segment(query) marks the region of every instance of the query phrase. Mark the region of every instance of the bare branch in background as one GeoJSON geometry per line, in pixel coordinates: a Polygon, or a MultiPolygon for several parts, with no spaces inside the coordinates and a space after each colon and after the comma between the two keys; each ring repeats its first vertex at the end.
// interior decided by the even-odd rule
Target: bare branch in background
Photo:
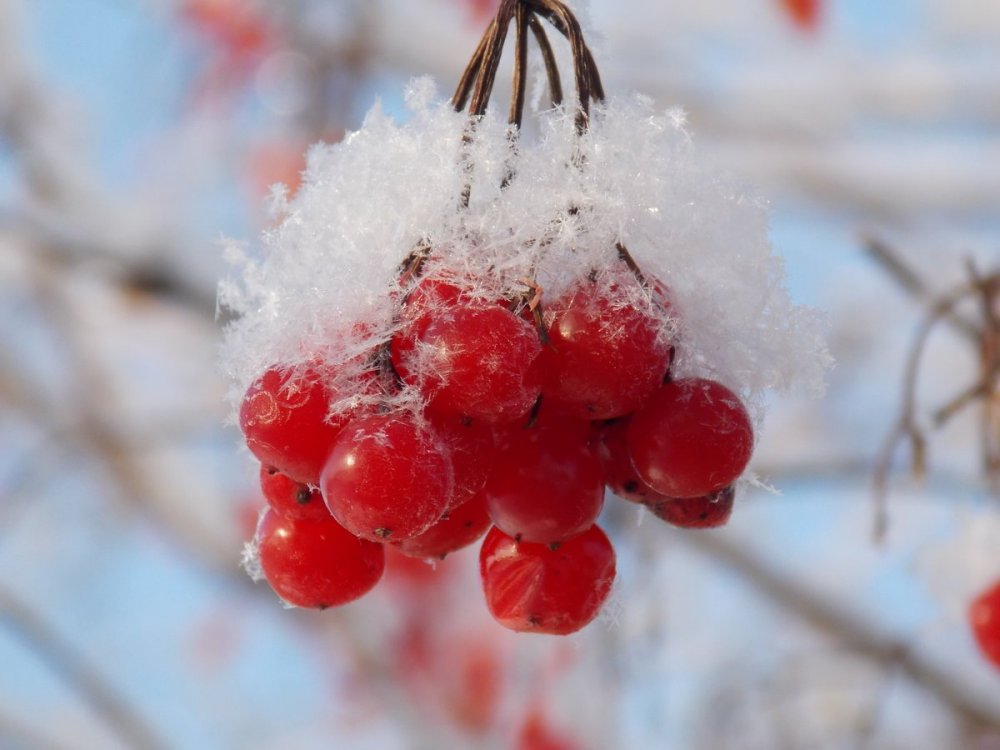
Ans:
{"type": "Polygon", "coordinates": [[[7,590],[0,588],[0,623],[44,661],[119,735],[126,746],[138,750],[165,750],[167,746],[153,729],[126,699],[79,653],[49,627],[47,623],[26,604],[7,590]]]}

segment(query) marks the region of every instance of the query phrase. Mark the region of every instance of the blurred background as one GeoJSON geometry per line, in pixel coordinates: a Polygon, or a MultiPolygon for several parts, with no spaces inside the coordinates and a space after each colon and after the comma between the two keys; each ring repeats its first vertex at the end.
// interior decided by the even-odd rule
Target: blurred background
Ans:
{"type": "Polygon", "coordinates": [[[265,198],[276,181],[295,191],[306,145],[357,129],[376,98],[400,118],[406,81],[428,73],[449,93],[495,8],[485,0],[0,0],[0,749],[52,748],[512,748],[518,750],[685,749],[1000,748],[1000,671],[978,652],[966,617],[969,600],[1000,577],[1000,521],[995,493],[1000,457],[1000,4],[986,0],[593,0],[581,10],[609,92],[642,91],[663,107],[682,107],[702,153],[770,199],[774,248],[785,258],[791,295],[826,314],[835,366],[824,399],[776,395],[752,465],[762,486],[742,491],[730,526],[719,532],[679,532],[623,503],[609,503],[604,522],[618,549],[620,576],[601,619],[572,637],[514,636],[491,622],[479,592],[474,549],[432,567],[394,558],[377,592],[337,612],[285,611],[265,584],[254,585],[238,566],[261,504],[256,471],[224,406],[214,286],[225,271],[218,240],[243,237],[251,249],[269,221],[265,198]],[[926,449],[926,477],[917,483],[908,472],[911,442],[926,449]],[[929,331],[922,359],[906,365],[923,325],[929,331]]]}

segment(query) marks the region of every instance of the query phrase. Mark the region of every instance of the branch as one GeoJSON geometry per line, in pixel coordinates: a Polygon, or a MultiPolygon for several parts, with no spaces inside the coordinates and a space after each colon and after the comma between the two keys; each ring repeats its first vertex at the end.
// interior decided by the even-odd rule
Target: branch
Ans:
{"type": "Polygon", "coordinates": [[[66,681],[116,732],[129,748],[156,750],[168,747],[152,729],[81,655],[62,639],[28,606],[8,591],[0,588],[0,621],[66,681]]]}
{"type": "Polygon", "coordinates": [[[984,698],[982,694],[963,684],[945,670],[900,640],[881,631],[858,614],[847,610],[817,594],[815,590],[779,573],[761,557],[739,545],[727,535],[709,532],[677,534],[678,538],[700,553],[728,567],[764,596],[856,652],[888,668],[893,667],[953,711],[966,724],[976,728],[1000,729],[1000,706],[984,698]]]}

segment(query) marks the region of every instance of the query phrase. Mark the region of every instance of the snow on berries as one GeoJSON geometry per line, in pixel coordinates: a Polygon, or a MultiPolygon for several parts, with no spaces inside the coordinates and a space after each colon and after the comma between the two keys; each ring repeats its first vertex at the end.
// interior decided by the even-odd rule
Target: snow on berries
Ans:
{"type": "Polygon", "coordinates": [[[360,128],[339,144],[313,146],[297,197],[274,206],[282,220],[264,234],[259,256],[232,242],[226,252],[239,272],[220,287],[220,301],[235,314],[226,331],[222,357],[233,382],[232,403],[270,504],[247,551],[247,568],[262,575],[289,605],[320,608],[349,602],[372,588],[382,573],[385,545],[417,558],[440,558],[483,537],[479,567],[487,605],[498,622],[513,630],[557,634],[573,633],[594,620],[616,577],[614,546],[597,524],[608,489],[678,527],[703,528],[725,524],[752,453],[763,391],[801,383],[819,390],[826,359],[816,317],[787,299],[780,262],[770,252],[765,205],[710,168],[694,148],[678,112],[658,113],[643,98],[606,99],[595,64],[567,7],[526,2],[503,3],[450,103],[439,102],[430,81],[416,81],[407,97],[411,115],[400,125],[376,105],[360,128]],[[553,107],[538,113],[539,133],[533,140],[521,133],[524,79],[516,78],[510,118],[487,108],[506,30],[527,35],[526,18],[535,13],[569,38],[576,65],[576,101],[565,105],[548,69],[553,107]]]}

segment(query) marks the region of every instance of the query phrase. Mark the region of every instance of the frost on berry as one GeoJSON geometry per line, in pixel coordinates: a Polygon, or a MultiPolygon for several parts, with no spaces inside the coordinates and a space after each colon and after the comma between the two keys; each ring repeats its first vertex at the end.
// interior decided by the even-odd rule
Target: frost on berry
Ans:
{"type": "MultiPolygon", "coordinates": [[[[784,290],[782,264],[770,251],[765,203],[707,165],[675,116],[654,111],[647,99],[625,97],[594,107],[589,133],[577,137],[572,110],[542,112],[539,138],[522,137],[516,157],[511,156],[505,114],[491,110],[478,124],[472,144],[462,144],[466,115],[454,112],[446,102],[411,96],[408,120],[399,124],[376,104],[360,129],[338,144],[312,146],[302,186],[288,205],[283,223],[264,234],[258,253],[231,242],[226,252],[236,271],[220,288],[220,303],[235,315],[227,330],[222,358],[234,381],[234,404],[260,374],[275,365],[295,365],[317,357],[333,366],[354,362],[392,337],[404,324],[398,309],[413,280],[400,284],[399,263],[420,243],[432,249],[425,276],[461,278],[465,295],[476,301],[521,299],[526,293],[525,279],[535,278],[547,301],[559,298],[590,273],[604,286],[622,270],[615,243],[623,242],[647,277],[669,290],[671,312],[656,312],[655,292],[637,283],[620,289],[612,304],[647,310],[659,329],[678,336],[675,376],[711,375],[747,396],[752,412],[762,390],[794,384],[820,390],[826,360],[817,316],[791,302],[784,290]],[[458,208],[465,180],[472,180],[469,207],[458,208]],[[512,158],[517,175],[503,191],[500,187],[512,158]],[[464,149],[474,170],[461,169],[464,149]]],[[[412,406],[420,399],[404,388],[386,400],[412,406]]]]}

